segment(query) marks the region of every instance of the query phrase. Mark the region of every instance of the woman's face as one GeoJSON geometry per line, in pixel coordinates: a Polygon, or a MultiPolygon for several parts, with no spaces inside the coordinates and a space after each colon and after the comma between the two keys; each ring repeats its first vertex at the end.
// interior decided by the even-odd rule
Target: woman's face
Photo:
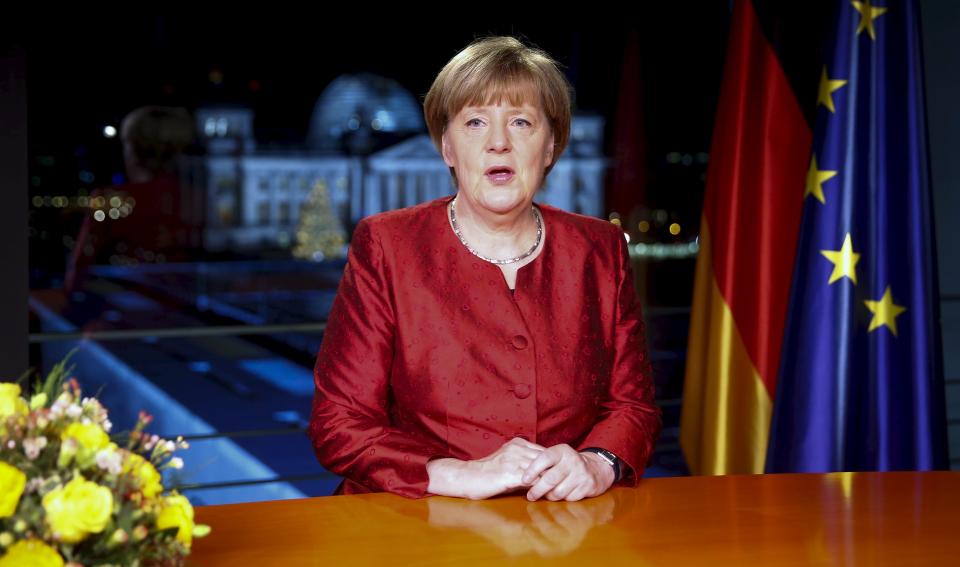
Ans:
{"type": "Polygon", "coordinates": [[[507,213],[520,207],[528,207],[542,182],[545,169],[552,162],[554,141],[549,122],[540,107],[527,104],[518,107],[504,101],[496,104],[464,107],[450,120],[442,137],[442,154],[447,165],[454,168],[459,186],[459,194],[470,201],[471,206],[497,213],[507,213]]]}

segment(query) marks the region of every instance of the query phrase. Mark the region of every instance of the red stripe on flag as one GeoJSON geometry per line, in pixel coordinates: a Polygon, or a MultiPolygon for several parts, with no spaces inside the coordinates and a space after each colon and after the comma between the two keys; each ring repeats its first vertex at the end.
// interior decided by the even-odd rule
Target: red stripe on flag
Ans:
{"type": "Polygon", "coordinates": [[[711,149],[711,157],[703,211],[713,240],[713,269],[720,291],[730,308],[749,355],[771,396],[774,392],[789,295],[812,133],[774,51],[761,30],[752,3],[747,0],[738,0],[736,4],[711,149]]]}

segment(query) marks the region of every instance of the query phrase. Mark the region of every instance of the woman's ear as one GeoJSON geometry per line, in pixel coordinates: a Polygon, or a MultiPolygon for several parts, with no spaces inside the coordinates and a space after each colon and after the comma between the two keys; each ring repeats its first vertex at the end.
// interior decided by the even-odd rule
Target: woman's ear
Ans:
{"type": "Polygon", "coordinates": [[[553,162],[553,158],[556,146],[555,138],[552,134],[549,138],[548,146],[545,153],[545,159],[544,168],[550,167],[553,162]]]}
{"type": "Polygon", "coordinates": [[[449,142],[447,132],[445,130],[441,137],[441,153],[444,160],[448,167],[454,167],[455,163],[455,154],[451,143],[449,142]]]}

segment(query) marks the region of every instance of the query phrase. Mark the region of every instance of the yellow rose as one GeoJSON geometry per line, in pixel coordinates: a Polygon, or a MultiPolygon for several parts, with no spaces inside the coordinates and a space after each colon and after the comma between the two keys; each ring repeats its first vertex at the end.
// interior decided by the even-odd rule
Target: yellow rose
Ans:
{"type": "Polygon", "coordinates": [[[113,496],[108,488],[86,480],[81,476],[77,476],[66,485],[48,493],[42,498],[42,504],[46,514],[46,521],[59,539],[66,543],[78,543],[92,533],[99,533],[104,530],[111,517],[113,510],[113,496]]]}
{"type": "Polygon", "coordinates": [[[4,382],[0,382],[0,420],[15,415],[25,415],[29,413],[29,407],[26,401],[20,397],[21,389],[18,384],[4,382]]]}
{"type": "Polygon", "coordinates": [[[10,517],[15,513],[26,483],[26,475],[17,468],[4,462],[0,461],[0,518],[10,517]]]}
{"type": "Polygon", "coordinates": [[[129,452],[123,468],[123,472],[132,472],[134,477],[138,480],[140,488],[143,493],[146,497],[151,498],[162,492],[161,476],[154,466],[148,461],[138,454],[129,452]]]}
{"type": "Polygon", "coordinates": [[[181,495],[173,495],[165,498],[162,509],[157,517],[156,524],[157,528],[161,530],[176,527],[178,528],[176,538],[189,548],[191,545],[194,526],[194,510],[187,498],[181,495]]]}
{"type": "Polygon", "coordinates": [[[69,438],[75,439],[79,445],[81,449],[91,453],[94,453],[108,446],[110,443],[109,437],[103,429],[98,425],[94,423],[86,424],[75,422],[68,425],[61,434],[61,440],[64,441],[69,438]]]}
{"type": "Polygon", "coordinates": [[[61,448],[58,460],[58,467],[67,468],[71,459],[76,457],[77,463],[81,468],[92,466],[97,452],[110,444],[109,437],[101,427],[94,423],[86,423],[75,422],[68,425],[61,434],[61,448]]]}
{"type": "Polygon", "coordinates": [[[0,557],[0,567],[64,567],[64,561],[56,550],[39,540],[21,540],[9,548],[4,556],[0,557]]]}
{"type": "Polygon", "coordinates": [[[48,400],[46,393],[42,392],[32,396],[30,400],[29,405],[30,409],[37,409],[41,408],[45,406],[48,400]]]}

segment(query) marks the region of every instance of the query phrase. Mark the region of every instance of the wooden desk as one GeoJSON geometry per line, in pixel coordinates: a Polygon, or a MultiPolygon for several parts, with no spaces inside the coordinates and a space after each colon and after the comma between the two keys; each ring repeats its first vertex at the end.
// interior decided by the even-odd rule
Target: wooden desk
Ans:
{"type": "Polygon", "coordinates": [[[545,501],[529,502],[519,495],[483,501],[470,501],[437,496],[414,500],[384,493],[197,508],[197,521],[214,527],[209,537],[195,541],[190,566],[249,565],[260,567],[275,565],[493,565],[545,563],[579,565],[692,565],[761,567],[787,565],[960,565],[960,473],[936,472],[931,473],[841,473],[647,479],[634,489],[617,488],[597,498],[570,503],[545,501]]]}

